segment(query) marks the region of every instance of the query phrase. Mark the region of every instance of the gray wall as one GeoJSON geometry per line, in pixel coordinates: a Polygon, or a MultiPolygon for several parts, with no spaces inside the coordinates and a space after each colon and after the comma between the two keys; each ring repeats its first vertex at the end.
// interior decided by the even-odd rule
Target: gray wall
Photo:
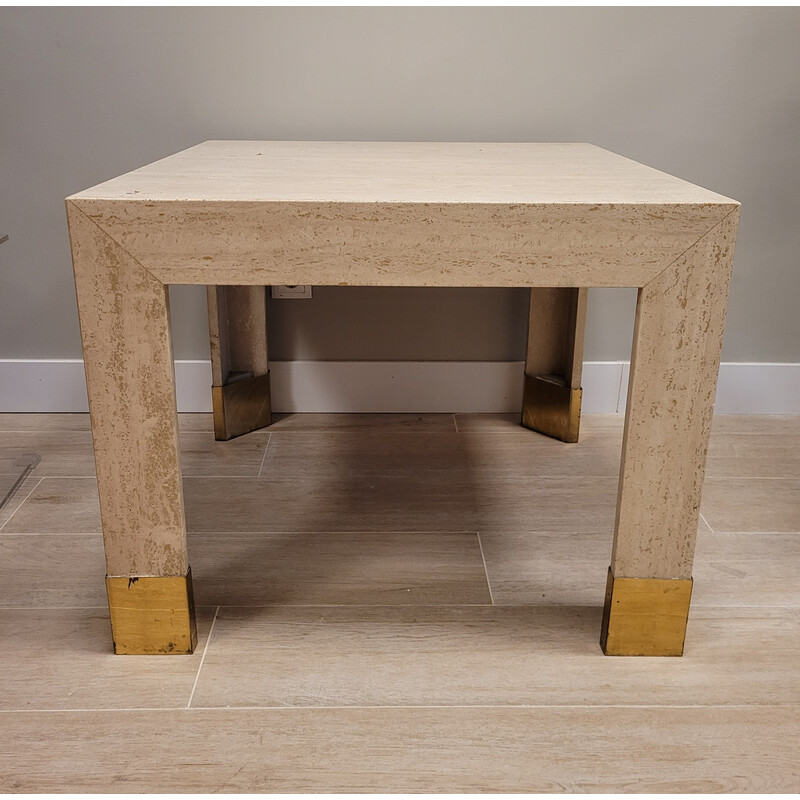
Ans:
{"type": "MultiPolygon", "coordinates": [[[[67,358],[81,355],[63,204],[66,195],[206,139],[589,141],[742,201],[743,213],[723,359],[730,361],[800,361],[800,10],[793,8],[588,8],[388,8],[118,9],[0,8],[0,231],[12,236],[0,249],[0,358],[67,358]]],[[[506,360],[523,358],[526,301],[523,290],[443,290],[318,288],[312,301],[271,301],[270,335],[273,358],[506,360]]],[[[628,358],[635,291],[605,289],[591,294],[586,358],[592,360],[628,358]]],[[[172,290],[177,357],[207,358],[204,292],[199,286],[172,290]]]]}

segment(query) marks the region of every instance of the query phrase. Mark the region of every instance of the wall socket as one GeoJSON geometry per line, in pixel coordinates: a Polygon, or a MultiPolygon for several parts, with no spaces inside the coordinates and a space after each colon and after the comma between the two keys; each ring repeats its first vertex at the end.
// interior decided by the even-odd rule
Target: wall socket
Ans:
{"type": "Polygon", "coordinates": [[[273,285],[271,288],[271,297],[274,299],[312,299],[312,287],[309,285],[273,285]]]}

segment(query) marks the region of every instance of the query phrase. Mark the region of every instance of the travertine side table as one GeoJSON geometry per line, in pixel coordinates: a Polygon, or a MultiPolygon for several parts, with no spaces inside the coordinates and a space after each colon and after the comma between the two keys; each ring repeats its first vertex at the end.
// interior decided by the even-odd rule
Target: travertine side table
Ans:
{"type": "MultiPolygon", "coordinates": [[[[174,377],[169,325],[168,285],[263,286],[268,284],[527,287],[552,290],[558,306],[571,310],[563,340],[570,345],[580,287],[639,287],[614,539],[600,643],[607,654],[681,655],[692,587],[691,571],[739,209],[739,203],[588,144],[207,142],[66,199],[91,412],[107,567],[107,586],[116,653],[191,653],[196,639],[179,457],[174,377]]],[[[525,409],[564,423],[574,412],[569,358],[563,359],[560,378],[527,375],[525,409]]],[[[243,391],[228,402],[249,404],[255,396],[269,403],[265,349],[243,391]]]]}

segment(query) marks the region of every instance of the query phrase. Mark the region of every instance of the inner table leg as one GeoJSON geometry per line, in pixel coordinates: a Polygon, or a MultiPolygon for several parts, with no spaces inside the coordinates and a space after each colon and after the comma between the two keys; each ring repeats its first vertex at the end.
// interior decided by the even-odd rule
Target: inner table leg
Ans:
{"type": "Polygon", "coordinates": [[[227,440],[271,424],[270,388],[267,349],[265,286],[208,286],[207,291],[212,370],[212,390],[215,439],[227,440]]]}
{"type": "Polygon", "coordinates": [[[115,653],[124,654],[191,653],[196,645],[196,629],[187,551],[167,288],[134,260],[84,213],[67,203],[97,474],[107,571],[107,587],[115,653]]]}
{"type": "Polygon", "coordinates": [[[530,293],[530,305],[522,420],[523,426],[566,442],[578,442],[581,405],[581,380],[587,292],[586,288],[531,288],[530,293]]]}
{"type": "Polygon", "coordinates": [[[706,457],[720,358],[723,329],[738,214],[735,210],[677,261],[639,291],[624,435],[615,534],[600,642],[606,655],[682,656],[692,585],[692,567],[706,457]]]}

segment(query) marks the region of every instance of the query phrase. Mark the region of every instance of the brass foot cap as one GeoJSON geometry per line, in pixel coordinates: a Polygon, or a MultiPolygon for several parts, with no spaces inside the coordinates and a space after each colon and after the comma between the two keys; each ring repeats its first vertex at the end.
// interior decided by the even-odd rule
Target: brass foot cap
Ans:
{"type": "Polygon", "coordinates": [[[600,645],[606,655],[643,656],[679,656],[683,654],[685,634],[692,589],[692,579],[657,579],[615,578],[609,568],[600,645]]]}
{"type": "Polygon", "coordinates": [[[254,377],[249,377],[219,386],[212,386],[212,392],[215,439],[225,441],[267,426],[271,424],[270,375],[266,374],[254,377]]]}
{"type": "Polygon", "coordinates": [[[115,654],[191,654],[197,642],[191,575],[190,569],[185,576],[169,577],[106,577],[115,654]]]}
{"type": "Polygon", "coordinates": [[[578,442],[581,408],[582,392],[580,388],[574,389],[557,380],[542,376],[531,376],[526,374],[523,403],[522,426],[568,443],[578,442]]]}

